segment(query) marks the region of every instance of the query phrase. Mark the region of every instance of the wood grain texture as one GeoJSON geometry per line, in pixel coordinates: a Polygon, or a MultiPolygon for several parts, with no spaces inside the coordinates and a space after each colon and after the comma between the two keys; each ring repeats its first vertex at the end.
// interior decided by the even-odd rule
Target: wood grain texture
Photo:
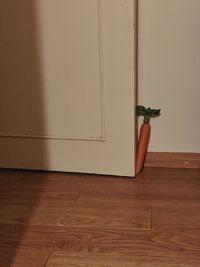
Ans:
{"type": "Polygon", "coordinates": [[[51,252],[51,250],[45,250],[25,249],[20,248],[18,249],[9,249],[1,248],[0,246],[0,263],[2,267],[44,267],[46,263],[51,252]]]}
{"type": "MultiPolygon", "coordinates": [[[[1,193],[0,198],[0,205],[11,205],[15,204],[22,205],[27,205],[27,203],[31,206],[37,206],[38,202],[42,205],[46,206],[50,205],[50,206],[54,205],[57,206],[62,205],[69,206],[73,206],[77,198],[78,194],[78,192],[70,192],[62,193],[54,191],[55,192],[45,192],[38,194],[37,198],[35,200],[35,193],[33,192],[22,192],[18,191],[20,192],[13,192],[11,197],[8,197],[8,193],[1,193]]],[[[9,191],[9,196],[10,196],[10,192],[9,191]]]]}
{"type": "Polygon", "coordinates": [[[17,184],[17,188],[23,191],[29,190],[34,191],[40,191],[42,185],[43,190],[64,192],[67,191],[95,192],[103,191],[110,194],[116,194],[127,191],[132,184],[134,179],[130,178],[118,177],[90,174],[83,175],[83,174],[66,173],[58,172],[47,173],[45,172],[40,175],[36,172],[29,172],[31,173],[26,173],[20,178],[20,182],[17,184]]]}
{"type": "Polygon", "coordinates": [[[22,176],[22,172],[20,171],[13,171],[4,169],[0,169],[0,193],[3,192],[11,190],[12,187],[20,180],[22,176]]]}
{"type": "Polygon", "coordinates": [[[168,254],[166,257],[162,257],[148,258],[144,255],[143,257],[142,255],[138,256],[129,254],[125,255],[119,255],[113,254],[113,255],[102,253],[100,254],[96,253],[90,254],[92,253],[74,253],[63,251],[55,251],[52,256],[48,262],[47,267],[67,267],[65,266],[74,267],[91,267],[89,266],[96,267],[133,267],[182,267],[195,266],[199,266],[199,260],[193,259],[192,260],[181,256],[175,258],[174,256],[168,254]]]}
{"type": "Polygon", "coordinates": [[[116,267],[120,266],[127,267],[192,267],[200,266],[200,228],[199,224],[200,196],[200,171],[196,169],[181,169],[147,168],[135,179],[124,179],[120,177],[40,172],[22,171],[12,171],[0,173],[1,184],[4,188],[0,193],[0,261],[6,264],[2,267],[10,267],[11,262],[16,262],[12,267],[42,266],[55,267],[73,266],[78,267],[92,266],[97,267],[116,267]],[[27,252],[30,257],[31,261],[21,260],[27,252]],[[5,260],[10,259],[9,264],[5,260]],[[37,254],[39,263],[36,258],[37,254]]]}
{"type": "Polygon", "coordinates": [[[157,229],[169,227],[172,228],[189,228],[191,229],[196,228],[200,228],[200,209],[180,209],[174,208],[172,209],[153,209],[152,214],[152,229],[157,229]]]}
{"type": "Polygon", "coordinates": [[[200,153],[186,153],[158,152],[148,152],[146,156],[145,165],[145,167],[155,167],[174,168],[193,168],[200,169],[200,153]]]}
{"type": "Polygon", "coordinates": [[[13,248],[16,246],[23,248],[48,250],[53,246],[56,251],[75,252],[79,254],[86,253],[95,254],[93,253],[101,254],[116,255],[120,256],[127,255],[133,255],[141,261],[146,258],[147,261],[159,261],[163,258],[168,259],[180,258],[184,256],[191,260],[194,258],[200,262],[200,248],[199,243],[200,229],[195,228],[191,229],[185,228],[176,229],[170,228],[160,229],[152,231],[132,231],[129,229],[110,229],[94,228],[52,227],[47,226],[43,227],[29,227],[24,230],[20,243],[18,239],[18,233],[21,229],[18,227],[2,226],[0,232],[0,241],[3,247],[8,249],[13,248]]]}
{"type": "MultiPolygon", "coordinates": [[[[32,213],[33,208],[39,205],[48,206],[56,206],[58,207],[63,205],[66,206],[73,206],[75,203],[78,196],[79,192],[71,190],[67,190],[67,187],[61,186],[54,187],[48,185],[48,180],[52,173],[33,171],[35,172],[27,171],[19,171],[21,170],[15,171],[15,170],[7,172],[7,175],[4,174],[6,173],[5,169],[0,172],[2,177],[3,174],[3,180],[0,176],[0,180],[4,181],[4,186],[1,192],[0,197],[0,206],[11,205],[23,205],[28,206],[31,213],[32,213]],[[35,183],[37,180],[37,186],[34,186],[34,183],[29,183],[30,179],[35,179],[35,183]],[[5,175],[7,177],[7,183],[6,180],[5,175]]],[[[29,212],[24,213],[29,215],[29,212]]]]}
{"type": "Polygon", "coordinates": [[[62,243],[58,244],[52,260],[54,262],[48,266],[64,266],[68,263],[77,266],[104,266],[116,266],[118,261],[118,266],[132,266],[127,264],[127,262],[131,262],[133,266],[190,266],[191,263],[198,266],[200,262],[200,257],[199,238],[200,230],[195,230],[195,231],[186,229],[173,231],[173,230],[166,228],[164,231],[144,232],[116,231],[102,231],[96,228],[93,233],[83,232],[85,233],[72,232],[76,237],[72,245],[62,239],[62,243]],[[76,251],[77,254],[70,257],[71,253],[76,251]],[[87,257],[83,256],[87,253],[87,257]]]}
{"type": "Polygon", "coordinates": [[[40,226],[31,226],[11,225],[8,224],[6,225],[1,224],[0,227],[0,246],[4,248],[15,249],[21,248],[26,249],[26,248],[31,249],[46,250],[48,251],[60,240],[61,236],[57,233],[53,227],[52,228],[40,226]]]}
{"type": "Polygon", "coordinates": [[[200,208],[200,196],[199,192],[200,188],[200,170],[192,169],[175,169],[153,168],[146,168],[137,178],[132,180],[132,183],[127,183],[127,189],[123,188],[125,190],[115,192],[114,187],[111,193],[101,190],[89,191],[80,193],[76,206],[83,207],[99,207],[121,209],[131,209],[141,207],[157,208],[166,207],[174,208],[175,207],[183,208],[190,207],[200,208]]]}
{"type": "Polygon", "coordinates": [[[178,229],[174,230],[166,227],[167,228],[151,232],[143,231],[130,231],[122,229],[112,230],[104,229],[71,229],[70,233],[71,239],[69,241],[69,236],[63,235],[62,241],[57,243],[55,248],[58,250],[85,253],[107,253],[110,255],[133,255],[141,259],[145,257],[149,260],[158,259],[170,255],[175,258],[184,255],[191,258],[196,256],[200,261],[200,250],[199,243],[200,229],[178,229]]]}
{"type": "Polygon", "coordinates": [[[151,210],[148,208],[140,208],[132,210],[109,209],[105,209],[100,207],[98,209],[92,208],[67,207],[59,206],[48,206],[48,208],[45,206],[39,206],[34,208],[31,215],[27,212],[30,208],[29,206],[24,206],[0,206],[0,224],[21,225],[36,225],[57,226],[88,227],[117,228],[122,228],[136,230],[150,230],[151,216],[151,210]]]}

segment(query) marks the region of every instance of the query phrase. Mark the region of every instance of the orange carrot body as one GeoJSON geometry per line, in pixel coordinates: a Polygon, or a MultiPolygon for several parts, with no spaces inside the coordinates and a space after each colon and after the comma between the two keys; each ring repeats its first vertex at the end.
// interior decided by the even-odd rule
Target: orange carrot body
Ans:
{"type": "Polygon", "coordinates": [[[150,139],[151,127],[149,123],[143,123],[141,127],[140,132],[138,144],[137,150],[136,165],[136,174],[139,174],[141,171],[143,167],[145,158],[147,152],[149,140],[150,139]]]}

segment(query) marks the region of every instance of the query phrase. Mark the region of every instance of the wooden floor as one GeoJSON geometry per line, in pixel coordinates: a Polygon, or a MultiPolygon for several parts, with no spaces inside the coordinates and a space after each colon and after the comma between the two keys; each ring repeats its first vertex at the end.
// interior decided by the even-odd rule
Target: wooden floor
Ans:
{"type": "Polygon", "coordinates": [[[4,170],[0,170],[0,267],[6,267],[123,267],[200,267],[200,170],[146,168],[142,174],[134,179],[90,175],[4,170]]]}

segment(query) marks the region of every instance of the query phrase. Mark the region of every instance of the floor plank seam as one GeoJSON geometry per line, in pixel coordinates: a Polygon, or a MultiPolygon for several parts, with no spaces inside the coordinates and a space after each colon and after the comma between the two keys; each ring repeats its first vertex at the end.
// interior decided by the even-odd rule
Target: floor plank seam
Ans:
{"type": "Polygon", "coordinates": [[[153,209],[151,207],[150,212],[150,231],[152,231],[152,225],[153,217],[152,219],[153,215],[153,209]]]}
{"type": "Polygon", "coordinates": [[[47,267],[48,264],[54,250],[54,246],[53,246],[50,252],[48,257],[47,258],[46,263],[45,261],[44,267],[47,267]]]}
{"type": "Polygon", "coordinates": [[[75,199],[73,204],[72,207],[75,207],[77,203],[78,199],[80,195],[80,190],[77,195],[76,199],[75,199]]]}

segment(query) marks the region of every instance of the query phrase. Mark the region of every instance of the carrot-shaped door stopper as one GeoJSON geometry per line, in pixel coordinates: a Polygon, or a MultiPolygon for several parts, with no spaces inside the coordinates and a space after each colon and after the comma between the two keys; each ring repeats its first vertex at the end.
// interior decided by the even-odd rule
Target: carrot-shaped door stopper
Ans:
{"type": "Polygon", "coordinates": [[[137,115],[140,116],[144,116],[143,123],[141,126],[138,144],[137,148],[136,165],[136,174],[139,174],[141,171],[143,167],[147,151],[150,137],[151,130],[150,121],[151,117],[156,117],[160,115],[160,109],[156,109],[146,108],[143,106],[139,106],[141,105],[137,106],[137,115]]]}

